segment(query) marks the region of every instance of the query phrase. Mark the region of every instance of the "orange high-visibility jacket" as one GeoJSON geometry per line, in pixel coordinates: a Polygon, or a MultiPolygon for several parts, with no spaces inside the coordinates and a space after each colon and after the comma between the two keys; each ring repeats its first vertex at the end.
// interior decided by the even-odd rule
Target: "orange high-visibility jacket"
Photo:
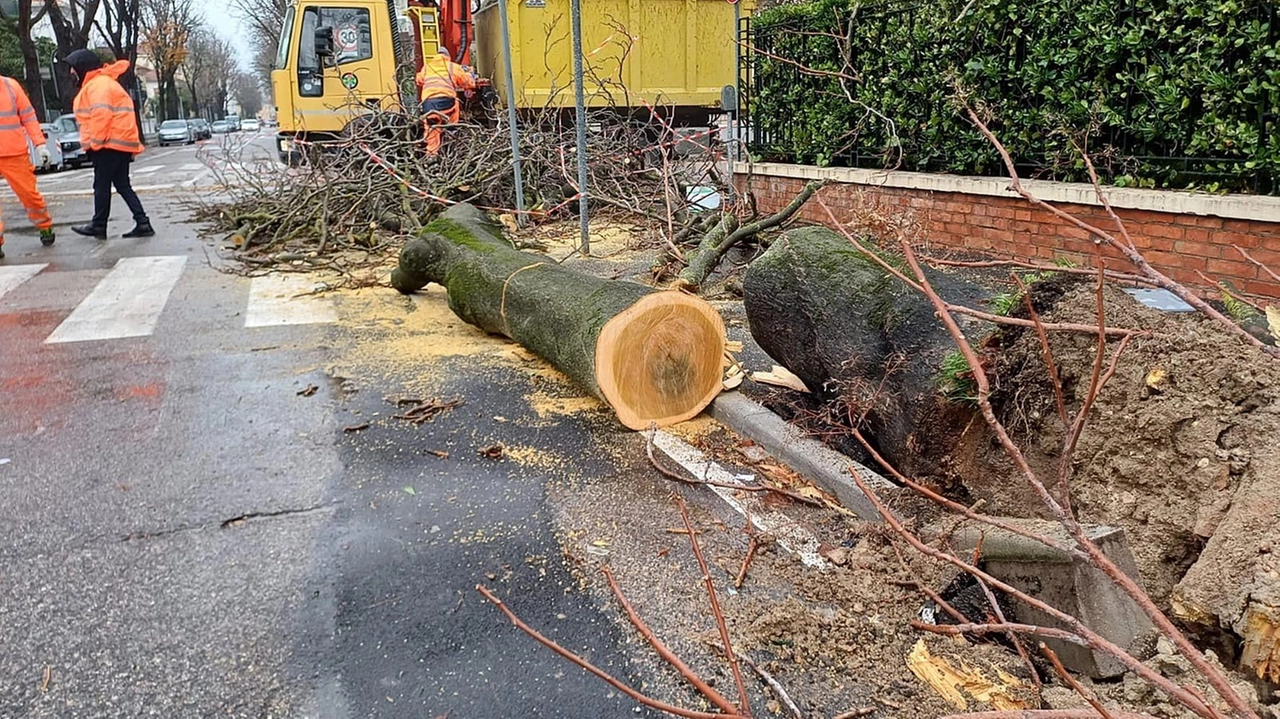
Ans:
{"type": "Polygon", "coordinates": [[[16,80],[10,77],[0,76],[0,115],[0,157],[28,156],[29,152],[28,140],[37,147],[46,144],[45,140],[33,107],[23,86],[16,80]]]}
{"type": "Polygon", "coordinates": [[[435,97],[450,97],[456,99],[460,91],[475,91],[476,83],[472,74],[463,66],[453,62],[446,55],[438,54],[424,60],[423,68],[419,71],[415,79],[420,90],[420,102],[435,97]]]}
{"type": "Polygon", "coordinates": [[[74,101],[74,111],[78,123],[83,147],[87,152],[108,149],[138,154],[143,151],[135,118],[133,100],[117,80],[131,66],[127,60],[121,60],[89,73],[83,80],[81,89],[74,101]]]}

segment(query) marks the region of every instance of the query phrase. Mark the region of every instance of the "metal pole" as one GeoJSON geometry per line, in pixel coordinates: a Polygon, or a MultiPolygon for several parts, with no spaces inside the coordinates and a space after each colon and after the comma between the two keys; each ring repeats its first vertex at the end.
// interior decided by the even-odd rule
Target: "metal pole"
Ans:
{"type": "Polygon", "coordinates": [[[508,18],[507,0],[498,0],[504,56],[504,69],[505,73],[507,113],[508,118],[517,210],[521,213],[517,215],[517,222],[523,224],[525,205],[522,175],[522,163],[519,146],[519,134],[515,101],[512,54],[508,18]]]}
{"type": "Polygon", "coordinates": [[[572,44],[574,64],[575,101],[577,138],[579,201],[581,244],[580,250],[583,255],[589,255],[588,186],[585,97],[581,21],[581,0],[571,0],[572,44]]]}

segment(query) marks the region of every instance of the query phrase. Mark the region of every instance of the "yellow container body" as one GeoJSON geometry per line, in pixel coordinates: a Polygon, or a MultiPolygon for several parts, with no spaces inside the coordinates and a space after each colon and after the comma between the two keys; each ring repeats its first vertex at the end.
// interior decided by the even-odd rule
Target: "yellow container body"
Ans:
{"type": "MultiPolygon", "coordinates": [[[[737,35],[734,6],[724,0],[583,0],[582,39],[586,70],[586,97],[589,107],[637,107],[647,104],[657,107],[720,108],[722,88],[736,84],[735,50],[737,35]]],[[[574,94],[570,0],[496,0],[507,3],[510,25],[515,103],[521,109],[574,106],[574,94]]],[[[500,101],[505,102],[506,92],[500,15],[496,3],[487,5],[476,14],[476,61],[480,75],[491,78],[500,101]]],[[[742,13],[746,17],[754,7],[754,2],[743,2],[742,13]]]]}

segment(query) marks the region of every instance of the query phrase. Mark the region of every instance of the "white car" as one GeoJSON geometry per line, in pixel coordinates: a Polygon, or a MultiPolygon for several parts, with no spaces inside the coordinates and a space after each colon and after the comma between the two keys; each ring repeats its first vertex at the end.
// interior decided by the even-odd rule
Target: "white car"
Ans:
{"type": "Polygon", "coordinates": [[[241,127],[242,130],[248,132],[256,132],[260,130],[260,122],[256,119],[251,118],[243,120],[241,127]]]}
{"type": "Polygon", "coordinates": [[[30,160],[37,171],[49,171],[54,172],[62,170],[65,166],[64,154],[62,150],[63,142],[57,125],[50,123],[46,123],[41,126],[50,158],[48,165],[43,164],[33,144],[30,148],[30,160]]]}

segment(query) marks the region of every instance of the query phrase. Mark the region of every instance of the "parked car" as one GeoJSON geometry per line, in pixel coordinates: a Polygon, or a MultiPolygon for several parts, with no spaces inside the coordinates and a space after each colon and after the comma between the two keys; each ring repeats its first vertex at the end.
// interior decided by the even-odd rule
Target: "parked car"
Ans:
{"type": "Polygon", "coordinates": [[[190,121],[195,131],[197,141],[211,139],[213,132],[210,123],[206,120],[202,118],[197,118],[190,121]]]}
{"type": "Polygon", "coordinates": [[[258,120],[254,118],[250,118],[243,121],[241,128],[243,131],[250,132],[256,132],[260,130],[260,124],[258,120]]]}
{"type": "Polygon", "coordinates": [[[61,147],[61,137],[56,125],[51,123],[41,124],[50,158],[49,164],[43,165],[33,144],[30,148],[31,163],[38,171],[49,171],[54,172],[62,170],[65,165],[64,157],[61,147]]]}
{"type": "Polygon", "coordinates": [[[164,121],[160,126],[158,132],[158,140],[161,148],[171,144],[190,144],[196,141],[195,131],[190,123],[186,120],[175,119],[164,121]]]}
{"type": "Polygon", "coordinates": [[[242,128],[241,118],[237,115],[227,115],[224,119],[231,128],[231,131],[237,132],[241,130],[242,128]]]}
{"type": "Polygon", "coordinates": [[[89,159],[81,144],[81,139],[77,122],[73,114],[62,114],[51,123],[58,129],[60,147],[63,157],[64,165],[77,168],[89,163],[89,159]]]}
{"type": "Polygon", "coordinates": [[[218,120],[213,122],[211,128],[213,133],[218,134],[225,134],[231,132],[232,130],[229,124],[224,120],[218,120]]]}

